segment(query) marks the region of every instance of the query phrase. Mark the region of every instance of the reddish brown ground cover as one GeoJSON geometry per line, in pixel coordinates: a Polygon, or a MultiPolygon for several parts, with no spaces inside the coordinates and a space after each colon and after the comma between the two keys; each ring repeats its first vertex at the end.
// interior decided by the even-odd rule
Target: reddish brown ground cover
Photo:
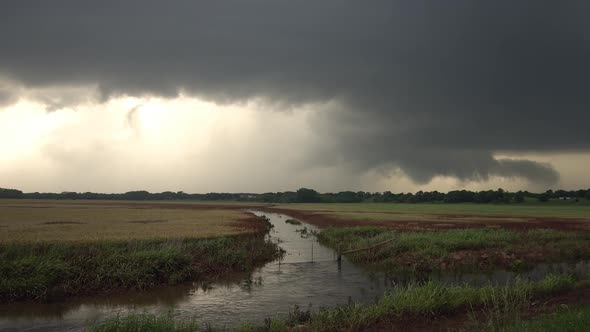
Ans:
{"type": "MultiPolygon", "coordinates": [[[[363,211],[346,211],[361,214],[366,213],[368,218],[348,218],[341,216],[329,215],[332,211],[320,210],[304,210],[281,208],[277,207],[273,204],[251,203],[222,203],[194,202],[154,202],[132,201],[91,201],[92,205],[115,206],[140,209],[160,209],[217,210],[223,209],[232,210],[252,210],[252,209],[285,214],[322,228],[331,227],[370,226],[380,226],[402,231],[430,231],[456,229],[491,227],[507,229],[518,231],[526,231],[530,229],[549,229],[567,231],[590,231],[590,219],[543,217],[527,217],[511,215],[495,215],[451,214],[424,214],[424,220],[409,219],[404,220],[401,212],[384,211],[378,213],[395,215],[395,218],[375,219],[370,218],[370,213],[363,211]]],[[[243,218],[236,226],[248,228],[259,227],[259,223],[250,218],[243,218]]],[[[76,204],[88,205],[89,201],[66,201],[68,205],[76,204]]],[[[41,204],[30,207],[43,208],[41,204]]]]}
{"type": "MultiPolygon", "coordinates": [[[[519,231],[525,231],[531,229],[550,229],[568,231],[590,231],[590,222],[586,219],[539,217],[527,217],[504,215],[485,216],[486,221],[479,220],[483,216],[477,215],[447,214],[435,214],[429,215],[429,220],[406,220],[395,218],[390,219],[392,220],[382,219],[377,220],[368,218],[364,219],[336,217],[322,212],[328,211],[316,211],[287,209],[270,206],[256,207],[264,211],[270,212],[283,213],[322,228],[331,227],[370,226],[377,226],[386,227],[401,231],[426,231],[471,228],[494,227],[519,231]],[[524,221],[515,221],[505,222],[504,219],[513,219],[516,217],[524,221]],[[469,218],[475,219],[471,222],[469,218]]],[[[395,212],[379,212],[381,213],[400,214],[395,212]]],[[[361,211],[354,211],[357,213],[364,213],[361,211]]]]}

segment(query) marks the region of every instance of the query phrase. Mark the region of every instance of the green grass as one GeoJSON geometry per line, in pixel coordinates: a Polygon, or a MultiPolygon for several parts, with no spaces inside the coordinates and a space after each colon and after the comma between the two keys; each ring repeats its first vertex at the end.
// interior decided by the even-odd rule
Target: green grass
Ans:
{"type": "Polygon", "coordinates": [[[312,315],[308,323],[312,330],[322,331],[345,330],[360,331],[376,324],[388,321],[428,318],[432,318],[447,314],[470,310],[478,310],[491,317],[499,317],[526,309],[535,298],[543,297],[573,288],[575,283],[572,277],[550,275],[540,282],[515,281],[515,283],[502,286],[489,286],[478,288],[467,286],[447,286],[433,282],[429,282],[423,285],[410,285],[394,289],[380,299],[377,303],[370,305],[353,305],[330,310],[321,310],[316,314],[312,315]]]}
{"type": "Polygon", "coordinates": [[[161,315],[154,315],[146,313],[134,313],[124,316],[119,316],[102,323],[95,323],[88,328],[89,332],[115,332],[138,331],[145,332],[193,332],[198,331],[198,326],[195,320],[188,321],[176,320],[169,314],[161,315]]]}
{"type": "Polygon", "coordinates": [[[493,332],[552,332],[556,331],[563,332],[586,332],[590,327],[590,305],[577,308],[563,308],[559,311],[555,313],[546,315],[529,320],[518,320],[505,326],[495,326],[488,328],[488,331],[493,332]]]}
{"type": "Polygon", "coordinates": [[[406,203],[328,203],[322,204],[316,203],[290,204],[276,205],[277,208],[312,211],[340,212],[345,213],[389,213],[393,212],[402,216],[391,215],[391,219],[402,218],[404,214],[458,214],[467,215],[500,216],[543,217],[566,218],[579,218],[590,219],[590,202],[585,200],[578,203],[563,202],[559,201],[543,203],[499,204],[488,204],[466,203],[451,204],[433,203],[412,204],[406,203]]]}
{"type": "Polygon", "coordinates": [[[318,236],[321,244],[343,251],[366,248],[389,240],[393,240],[374,249],[352,253],[347,255],[350,260],[378,268],[389,269],[399,269],[403,267],[412,270],[425,270],[444,268],[489,268],[498,267],[521,268],[523,264],[528,263],[566,259],[570,260],[590,257],[590,234],[539,229],[526,232],[518,232],[502,229],[483,228],[473,229],[458,229],[434,232],[397,232],[381,227],[361,226],[355,227],[326,228],[318,236]]]}
{"type": "MultiPolygon", "coordinates": [[[[374,304],[364,305],[355,304],[317,311],[294,309],[287,318],[279,318],[267,319],[262,323],[245,322],[238,330],[243,331],[288,331],[295,326],[300,326],[302,331],[362,331],[376,326],[398,322],[416,320],[422,321],[439,317],[448,314],[475,312],[497,321],[506,317],[514,317],[515,313],[526,311],[536,300],[554,295],[576,287],[575,280],[569,276],[550,275],[540,282],[531,282],[518,280],[511,284],[499,286],[494,285],[478,288],[466,285],[462,286],[446,286],[440,283],[430,282],[421,285],[415,284],[394,288],[374,304]]],[[[129,324],[130,329],[100,329],[106,326],[127,326],[125,317],[118,317],[112,320],[91,326],[91,331],[139,331],[137,323],[129,324]]],[[[141,322],[158,320],[158,315],[149,319],[142,317],[141,322]]],[[[129,319],[134,322],[138,320],[136,314],[131,314],[129,319]]],[[[167,318],[168,326],[179,323],[167,318]]],[[[164,327],[163,331],[170,330],[164,327]]]]}
{"type": "Polygon", "coordinates": [[[176,239],[116,241],[104,241],[85,243],[39,243],[25,244],[17,243],[0,245],[0,302],[20,300],[39,300],[44,301],[55,300],[74,295],[89,294],[122,289],[145,289],[164,284],[175,284],[190,280],[201,280],[218,277],[228,273],[245,271],[277,257],[279,247],[264,238],[264,234],[248,234],[208,239],[176,239]]]}

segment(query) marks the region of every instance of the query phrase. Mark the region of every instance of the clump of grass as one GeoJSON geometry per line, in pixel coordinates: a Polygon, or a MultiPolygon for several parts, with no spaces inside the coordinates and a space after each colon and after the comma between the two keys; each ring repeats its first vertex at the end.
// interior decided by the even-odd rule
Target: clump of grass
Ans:
{"type": "Polygon", "coordinates": [[[521,236],[515,232],[499,229],[456,229],[440,232],[398,232],[388,231],[384,228],[372,227],[355,227],[351,228],[329,228],[320,232],[320,240],[328,245],[341,244],[351,249],[367,246],[387,240],[394,239],[390,249],[396,252],[403,252],[410,251],[414,252],[435,251],[430,248],[435,247],[445,252],[448,252],[467,249],[481,249],[498,247],[512,243],[521,236]]]}
{"type": "Polygon", "coordinates": [[[228,273],[247,271],[263,263],[277,258],[280,253],[277,245],[266,239],[262,233],[207,239],[173,239],[121,241],[104,241],[88,243],[40,243],[24,244],[20,243],[0,245],[0,301],[5,302],[20,300],[39,300],[44,301],[57,300],[67,296],[97,293],[117,289],[145,289],[164,284],[175,284],[190,280],[203,280],[220,276],[228,273]]]}
{"type": "Polygon", "coordinates": [[[295,219],[288,219],[284,221],[286,222],[285,223],[291,224],[294,225],[299,225],[303,224],[299,221],[295,219]]]}
{"type": "Polygon", "coordinates": [[[198,331],[198,326],[195,320],[184,321],[182,320],[175,320],[171,314],[156,315],[145,313],[133,313],[128,315],[115,317],[104,322],[95,323],[88,328],[89,332],[120,332],[131,331],[154,332],[194,332],[198,331]]]}
{"type": "Polygon", "coordinates": [[[542,332],[565,331],[573,332],[578,331],[582,332],[587,331],[590,326],[590,305],[577,308],[571,308],[563,307],[560,311],[535,318],[531,320],[523,320],[519,319],[507,324],[502,325],[498,324],[488,327],[487,331],[508,332],[542,332]]]}
{"type": "Polygon", "coordinates": [[[373,250],[358,251],[347,256],[354,262],[365,263],[380,268],[399,268],[411,262],[410,269],[435,269],[452,262],[451,268],[463,268],[467,267],[490,268],[497,266],[518,269],[525,267],[523,255],[540,251],[544,254],[535,256],[536,261],[581,258],[590,257],[590,247],[586,246],[590,238],[589,234],[556,231],[552,230],[532,230],[528,232],[519,232],[502,229],[481,228],[477,229],[455,229],[446,231],[396,232],[380,227],[364,227],[326,228],[319,235],[320,243],[344,251],[370,247],[379,243],[388,243],[373,250]]]}
{"type": "MultiPolygon", "coordinates": [[[[501,286],[491,285],[480,288],[467,285],[459,286],[448,286],[434,282],[430,282],[423,284],[413,284],[397,287],[388,292],[377,303],[366,305],[352,304],[330,309],[324,309],[314,312],[309,308],[305,311],[296,306],[286,319],[274,318],[265,320],[262,324],[245,323],[237,330],[244,331],[289,331],[296,327],[303,331],[362,331],[384,323],[392,323],[416,319],[420,320],[435,318],[447,314],[474,311],[497,322],[527,308],[537,299],[553,295],[575,286],[575,281],[572,277],[565,275],[550,275],[539,282],[534,282],[518,280],[513,283],[501,286]]],[[[119,317],[115,320],[125,319],[119,317]]]]}
{"type": "MultiPolygon", "coordinates": [[[[520,319],[520,314],[530,308],[534,298],[545,297],[571,289],[577,286],[573,277],[565,275],[550,275],[536,283],[517,283],[518,287],[510,288],[491,289],[490,287],[482,288],[481,309],[478,313],[481,317],[473,321],[487,322],[488,327],[496,326],[520,319]]],[[[483,324],[475,324],[480,326],[483,324]]]]}
{"type": "Polygon", "coordinates": [[[361,330],[383,321],[391,321],[421,317],[430,318],[461,311],[478,309],[488,316],[500,317],[514,312],[530,305],[534,299],[561,292],[567,288],[573,287],[574,279],[568,276],[549,276],[540,282],[515,281],[515,283],[502,286],[490,286],[479,288],[468,286],[446,286],[440,283],[430,282],[423,285],[414,284],[396,288],[381,298],[377,303],[365,306],[359,305],[347,306],[330,310],[321,310],[316,314],[312,315],[308,324],[315,330],[361,330]]]}

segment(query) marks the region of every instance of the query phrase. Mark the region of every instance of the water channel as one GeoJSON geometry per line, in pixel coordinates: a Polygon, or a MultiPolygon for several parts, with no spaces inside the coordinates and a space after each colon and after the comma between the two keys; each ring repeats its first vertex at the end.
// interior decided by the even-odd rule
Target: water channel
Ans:
{"type": "MultiPolygon", "coordinates": [[[[189,319],[193,318],[202,323],[208,322],[217,328],[229,328],[237,326],[246,321],[261,323],[265,317],[284,316],[296,305],[306,309],[311,303],[312,309],[342,305],[351,301],[363,303],[374,302],[388,289],[398,284],[410,281],[409,276],[384,274],[366,271],[343,258],[341,263],[337,262],[334,250],[319,244],[314,235],[302,236],[301,229],[306,228],[307,232],[317,231],[315,226],[308,224],[295,225],[285,222],[289,217],[285,215],[252,211],[258,215],[266,215],[274,227],[269,235],[272,241],[277,242],[287,252],[282,260],[269,263],[258,269],[250,275],[206,285],[194,283],[145,291],[106,296],[74,299],[59,303],[41,304],[21,303],[0,305],[0,331],[79,331],[84,329],[89,321],[101,320],[131,311],[158,313],[171,312],[175,317],[189,319]]],[[[516,273],[500,270],[485,274],[443,273],[433,274],[430,278],[450,284],[469,284],[505,283],[516,278],[516,273]]],[[[540,279],[549,273],[572,273],[586,276],[590,271],[590,262],[577,263],[543,264],[521,275],[521,278],[540,279]]]]}

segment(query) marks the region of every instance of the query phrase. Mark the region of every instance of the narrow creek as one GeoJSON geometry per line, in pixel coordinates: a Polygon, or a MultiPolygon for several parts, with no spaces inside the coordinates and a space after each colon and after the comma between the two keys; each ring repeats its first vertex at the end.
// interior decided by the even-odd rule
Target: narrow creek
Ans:
{"type": "MultiPolygon", "coordinates": [[[[172,312],[175,317],[189,319],[194,318],[201,323],[209,322],[216,328],[229,328],[237,326],[246,321],[260,323],[265,317],[284,316],[296,305],[306,309],[311,303],[313,309],[342,305],[351,301],[363,303],[373,302],[394,285],[411,281],[409,276],[368,272],[344,259],[338,264],[334,251],[319,244],[315,236],[302,236],[300,230],[306,228],[308,232],[317,231],[316,227],[309,224],[293,225],[285,222],[289,217],[285,215],[253,211],[257,216],[266,215],[274,226],[269,236],[287,252],[281,261],[270,262],[249,275],[232,280],[205,285],[193,284],[161,288],[155,290],[102,297],[82,298],[58,303],[44,304],[19,303],[0,306],[0,331],[82,331],[89,321],[101,320],[131,311],[157,313],[172,312]]],[[[489,273],[443,273],[433,274],[430,278],[450,284],[484,284],[489,282],[505,283],[517,277],[515,273],[500,270],[489,273]]],[[[549,273],[571,273],[582,275],[590,274],[590,262],[542,264],[527,272],[521,273],[520,278],[540,279],[549,273]]]]}

